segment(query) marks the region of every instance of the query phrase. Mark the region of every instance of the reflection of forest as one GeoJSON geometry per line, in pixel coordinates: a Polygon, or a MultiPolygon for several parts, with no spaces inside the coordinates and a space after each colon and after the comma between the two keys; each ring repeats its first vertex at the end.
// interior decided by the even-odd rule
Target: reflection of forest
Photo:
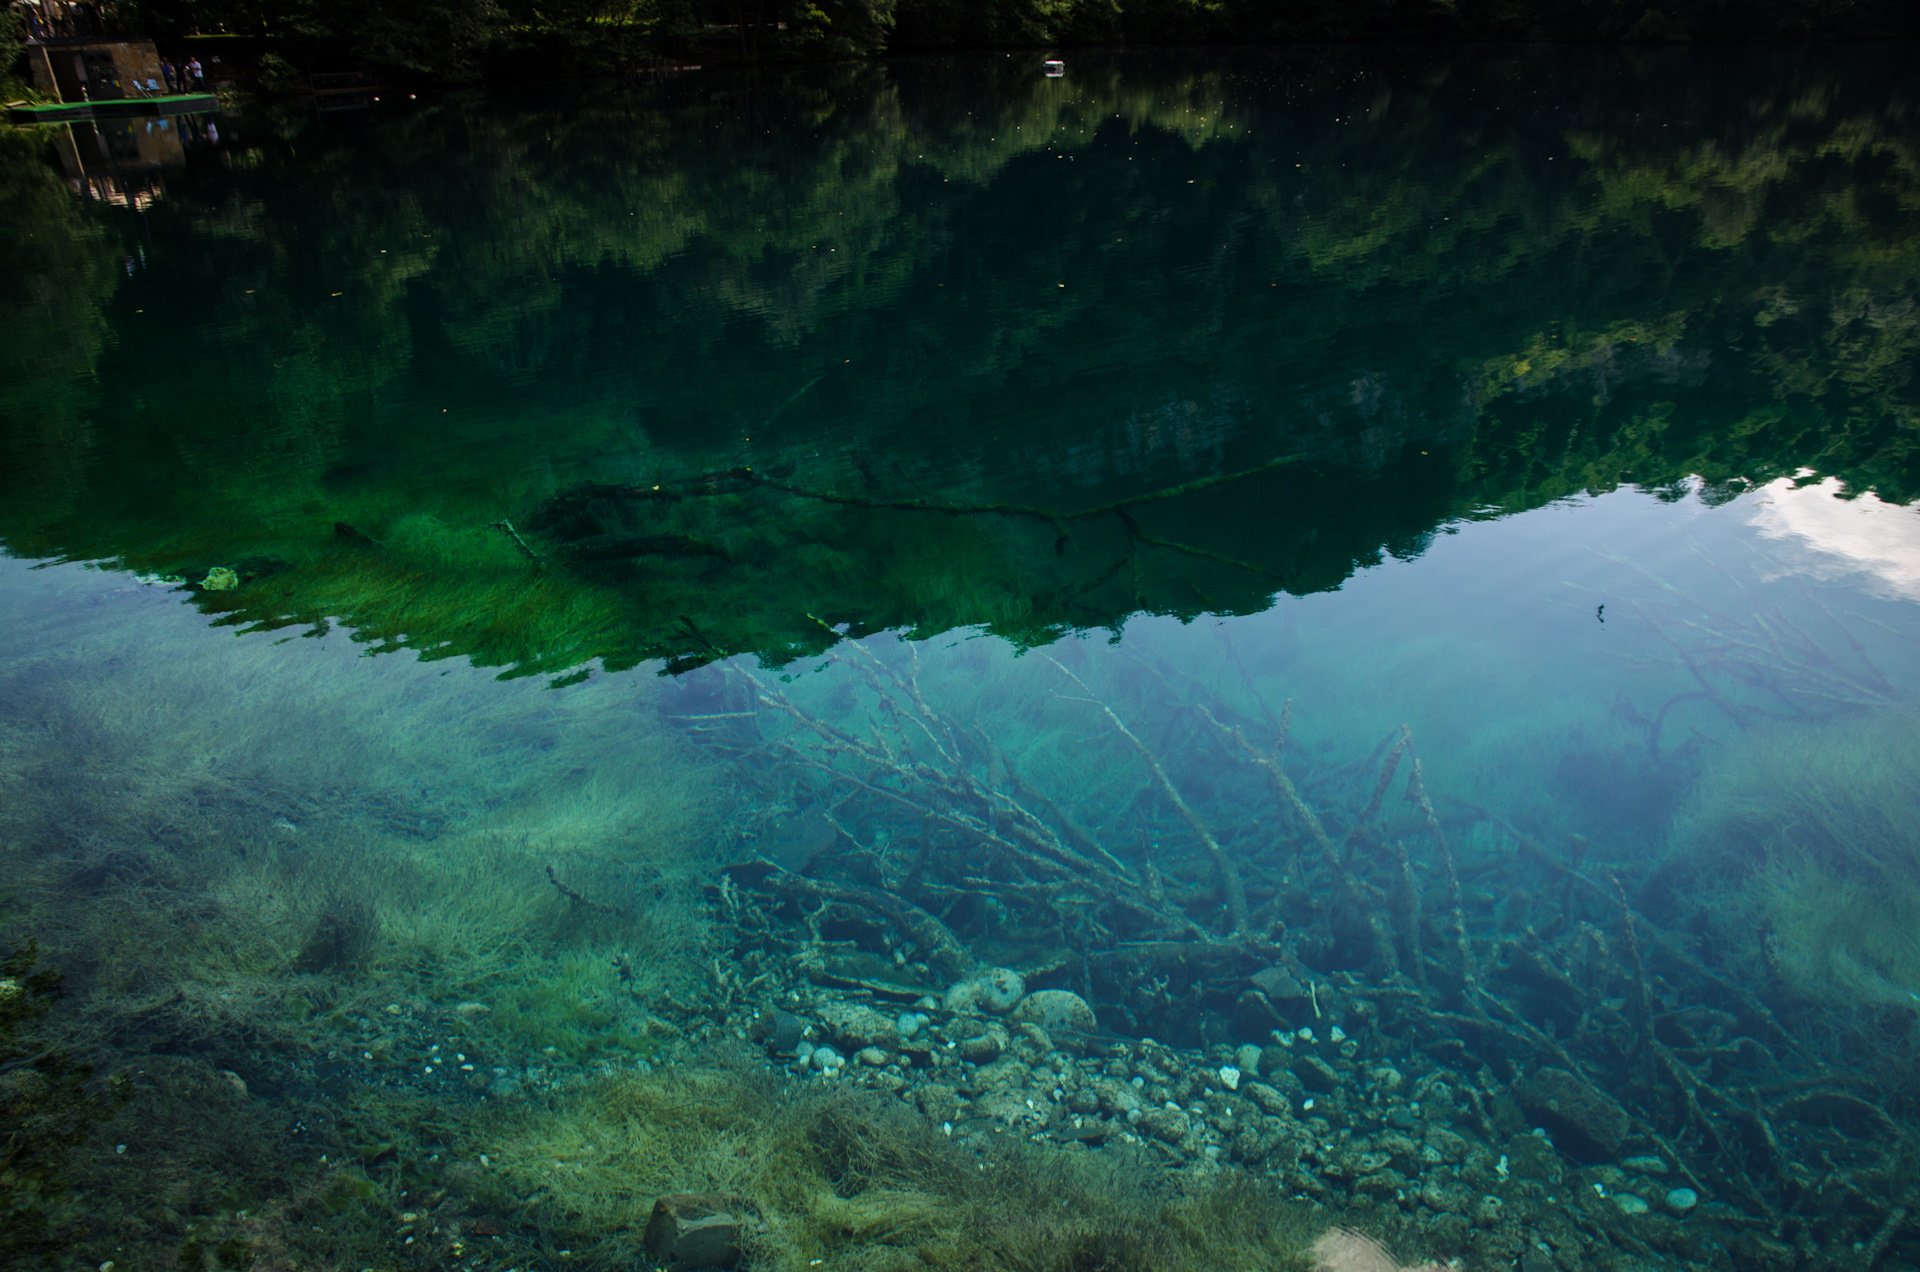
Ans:
{"type": "Polygon", "coordinates": [[[1030,636],[1136,612],[1257,609],[1276,592],[1328,588],[1383,551],[1409,552],[1449,517],[1526,508],[1581,489],[1670,484],[1693,472],[1733,486],[1810,468],[1899,501],[1914,498],[1920,189],[1908,72],[1871,54],[1540,52],[1385,65],[1341,54],[1238,55],[1206,65],[1079,57],[1063,82],[1006,59],[956,59],[841,72],[834,79],[691,79],[654,92],[558,102],[454,97],[344,135],[291,118],[255,120],[221,163],[196,164],[144,221],[74,202],[16,138],[0,171],[0,261],[18,335],[0,354],[3,533],[15,553],[112,557],[169,572],[249,560],[257,581],[215,599],[251,620],[346,616],[370,632],[489,661],[555,670],[583,659],[803,648],[825,638],[808,613],[862,627],[983,623],[1030,636]],[[543,540],[538,574],[494,521],[533,518],[545,499],[584,480],[645,485],[751,463],[789,476],[601,512],[651,550],[569,565],[569,544],[543,540]],[[791,488],[890,502],[1087,508],[1286,455],[1305,463],[1079,524],[1064,541],[1043,520],[824,503],[791,488]],[[144,247],[149,273],[116,274],[117,243],[144,247]]]}

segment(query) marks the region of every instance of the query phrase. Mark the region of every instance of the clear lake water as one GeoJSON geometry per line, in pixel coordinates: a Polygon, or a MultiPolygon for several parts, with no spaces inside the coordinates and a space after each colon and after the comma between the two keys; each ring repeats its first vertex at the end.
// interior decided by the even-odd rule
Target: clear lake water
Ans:
{"type": "Polygon", "coordinates": [[[0,1261],[9,1267],[319,1269],[1009,1269],[1917,1270],[1920,1255],[1920,100],[1910,49],[1496,48],[1072,52],[1056,77],[1028,53],[390,97],[349,112],[270,104],[190,120],[15,130],[0,141],[0,875],[0,1261]]]}

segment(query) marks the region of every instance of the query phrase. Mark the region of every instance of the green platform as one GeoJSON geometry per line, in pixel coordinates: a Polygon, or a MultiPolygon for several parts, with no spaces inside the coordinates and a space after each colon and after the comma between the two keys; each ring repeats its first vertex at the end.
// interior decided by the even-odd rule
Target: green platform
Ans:
{"type": "Polygon", "coordinates": [[[83,102],[8,106],[8,119],[16,123],[43,123],[196,113],[218,109],[218,97],[210,93],[189,94],[103,100],[83,102]]]}

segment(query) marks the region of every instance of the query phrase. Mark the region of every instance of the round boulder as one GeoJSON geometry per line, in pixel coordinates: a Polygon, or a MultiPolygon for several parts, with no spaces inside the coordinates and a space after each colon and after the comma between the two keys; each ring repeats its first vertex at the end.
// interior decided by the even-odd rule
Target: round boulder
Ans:
{"type": "Polygon", "coordinates": [[[1013,1011],[1013,1020],[1038,1024],[1050,1034],[1063,1032],[1087,1033],[1096,1029],[1097,1023],[1093,1010],[1080,995],[1066,990],[1050,989],[1036,991],[1020,1001],[1013,1011]]]}
{"type": "Polygon", "coordinates": [[[1015,1006],[1024,994],[1024,980],[1018,971],[1007,968],[990,968],[954,985],[946,994],[944,1005],[947,1011],[959,1013],[982,1011],[1004,1014],[1015,1006]]]}

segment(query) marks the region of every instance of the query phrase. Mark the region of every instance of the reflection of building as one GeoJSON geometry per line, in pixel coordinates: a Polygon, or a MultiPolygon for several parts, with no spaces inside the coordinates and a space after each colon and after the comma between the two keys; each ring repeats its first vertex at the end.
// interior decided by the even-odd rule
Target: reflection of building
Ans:
{"type": "Polygon", "coordinates": [[[198,122],[189,117],[159,118],[76,122],[60,128],[55,138],[55,147],[70,185],[78,194],[112,203],[143,209],[165,193],[163,169],[184,165],[184,144],[197,140],[198,122]]]}
{"type": "Polygon", "coordinates": [[[216,99],[205,93],[183,93],[185,72],[162,62],[152,41],[118,37],[105,22],[99,5],[81,0],[12,0],[29,33],[26,51],[36,88],[59,104],[24,104],[8,109],[11,117],[37,123],[65,122],[53,141],[70,185],[77,193],[126,206],[144,207],[164,194],[163,169],[184,164],[184,144],[218,139],[214,124],[203,115],[183,114],[216,106],[216,99]]]}

